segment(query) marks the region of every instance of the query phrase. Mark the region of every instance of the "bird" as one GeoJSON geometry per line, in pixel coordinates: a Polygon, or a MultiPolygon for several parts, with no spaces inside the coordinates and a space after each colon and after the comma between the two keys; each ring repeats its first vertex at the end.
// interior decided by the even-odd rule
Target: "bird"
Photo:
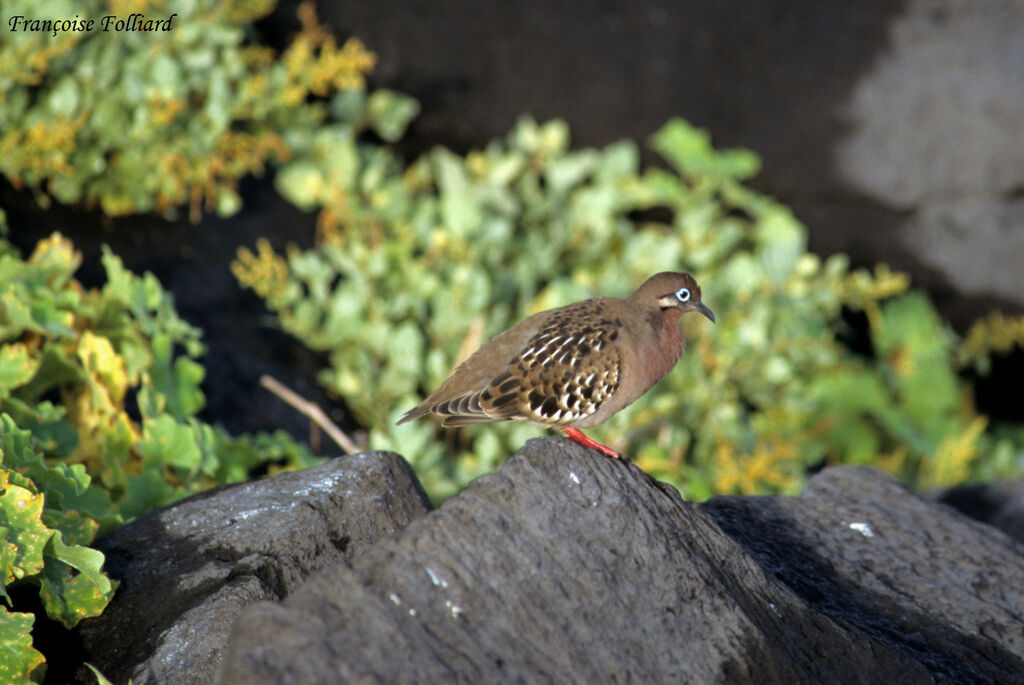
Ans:
{"type": "Polygon", "coordinates": [[[397,421],[398,425],[431,414],[443,417],[442,426],[453,427],[486,422],[521,421],[559,429],[571,440],[616,459],[623,457],[617,451],[583,434],[580,429],[596,426],[641,397],[672,370],[686,347],[680,324],[681,315],[696,311],[715,323],[715,313],[701,301],[701,288],[689,273],[662,272],[649,277],[629,298],[597,297],[533,314],[485,343],[454,370],[442,385],[397,421]]]}

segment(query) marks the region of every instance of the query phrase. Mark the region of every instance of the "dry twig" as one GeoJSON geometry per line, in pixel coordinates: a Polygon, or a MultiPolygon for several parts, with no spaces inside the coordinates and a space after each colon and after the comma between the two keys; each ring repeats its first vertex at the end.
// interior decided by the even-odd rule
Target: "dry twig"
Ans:
{"type": "Polygon", "coordinates": [[[311,419],[315,424],[319,426],[348,454],[354,454],[360,451],[358,447],[321,409],[318,405],[303,398],[269,375],[263,375],[260,379],[261,385],[290,405],[311,419]]]}

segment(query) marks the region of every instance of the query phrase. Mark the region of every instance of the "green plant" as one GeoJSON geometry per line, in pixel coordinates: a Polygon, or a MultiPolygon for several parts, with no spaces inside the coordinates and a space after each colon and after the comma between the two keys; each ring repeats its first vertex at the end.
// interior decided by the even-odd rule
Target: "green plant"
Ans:
{"type": "MultiPolygon", "coordinates": [[[[171,31],[106,31],[97,23],[92,30],[57,32],[2,31],[0,44],[0,171],[16,186],[31,187],[44,207],[52,197],[62,203],[98,204],[108,216],[156,210],[170,216],[187,202],[194,221],[203,209],[227,216],[240,209],[237,181],[250,173],[261,173],[267,163],[287,159],[312,130],[320,129],[330,109],[344,109],[346,102],[326,103],[322,98],[352,90],[364,99],[364,76],[376,60],[356,39],[339,46],[316,22],[312,3],[302,4],[299,14],[304,26],[280,56],[252,41],[254,21],[273,10],[274,0],[151,1],[56,0],[47,4],[46,17],[94,19],[140,13],[148,19],[173,17],[171,31]]],[[[373,94],[358,127],[375,129],[386,140],[402,127],[403,107],[389,105],[394,96],[385,91],[373,94]]],[[[13,0],[4,3],[4,22],[15,16],[39,17],[37,2],[13,0]]]]}
{"type": "MultiPolygon", "coordinates": [[[[199,331],[176,316],[171,299],[151,274],[132,275],[108,249],[102,257],[108,280],[101,290],[86,290],[72,277],[82,259],[69,242],[57,234],[39,243],[31,256],[23,261],[6,241],[0,241],[0,569],[5,577],[2,595],[10,607],[9,589],[17,585],[36,585],[48,617],[70,628],[83,618],[100,614],[113,595],[114,585],[102,571],[103,555],[87,545],[127,519],[216,484],[244,480],[255,466],[269,462],[284,467],[300,467],[316,463],[308,451],[283,434],[234,437],[195,418],[205,401],[199,386],[205,372],[197,360],[202,351],[199,331]]],[[[31,647],[32,615],[0,607],[4,649],[0,654],[0,677],[6,682],[39,675],[43,657],[31,647]]]]}
{"type": "Polygon", "coordinates": [[[881,266],[872,273],[850,270],[843,255],[822,260],[806,251],[806,231],[787,208],[742,184],[758,170],[758,159],[746,150],[715,151],[706,133],[674,119],[652,138],[652,145],[671,167],[640,169],[638,148],[628,140],[597,149],[569,150],[567,126],[557,121],[540,126],[524,118],[506,139],[460,157],[440,147],[405,167],[386,148],[346,137],[325,141],[319,153],[286,164],[279,179],[302,175],[303,183],[281,184],[283,193],[302,207],[323,206],[321,245],[281,256],[261,241],[255,253],[242,249],[233,268],[239,280],[264,298],[283,328],[330,358],[319,380],[344,400],[369,433],[372,447],[394,449],[408,457],[434,498],[447,497],[543,430],[513,423],[444,430],[428,420],[395,426],[394,422],[484,339],[536,311],[599,294],[625,295],[654,271],[686,269],[695,273],[719,321],[683,321],[691,346],[676,369],[646,396],[596,431],[650,472],[677,485],[687,497],[704,498],[715,492],[795,492],[816,463],[865,463],[875,459],[918,485],[946,483],[981,473],[993,454],[1002,453],[1003,475],[1024,473],[1020,435],[997,440],[984,432],[985,419],[975,412],[956,372],[957,343],[922,294],[905,292],[908,279],[881,266]],[[837,341],[844,307],[867,312],[877,357],[860,358],[837,341]]]}

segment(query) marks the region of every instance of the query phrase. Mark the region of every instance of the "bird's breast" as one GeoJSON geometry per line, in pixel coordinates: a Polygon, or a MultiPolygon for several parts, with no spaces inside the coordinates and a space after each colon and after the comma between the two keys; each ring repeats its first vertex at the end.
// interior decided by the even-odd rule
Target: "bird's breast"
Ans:
{"type": "Polygon", "coordinates": [[[637,379],[637,387],[629,389],[638,393],[633,400],[640,396],[672,370],[680,358],[685,348],[685,340],[680,326],[679,317],[669,315],[662,318],[650,339],[635,348],[635,358],[629,360],[633,377],[637,379]]]}
{"type": "Polygon", "coordinates": [[[582,428],[598,425],[617,412],[633,403],[656,383],[669,373],[678,361],[685,347],[685,341],[679,325],[679,316],[666,316],[654,326],[645,329],[642,325],[635,328],[631,343],[620,346],[621,362],[620,384],[617,391],[602,404],[597,412],[571,425],[582,428]]]}

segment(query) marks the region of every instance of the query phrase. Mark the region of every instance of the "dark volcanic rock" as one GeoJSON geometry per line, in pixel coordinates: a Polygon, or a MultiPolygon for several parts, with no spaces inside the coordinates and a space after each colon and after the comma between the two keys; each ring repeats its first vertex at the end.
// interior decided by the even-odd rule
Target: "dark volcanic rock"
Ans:
{"type": "MultiPolygon", "coordinates": [[[[367,453],[333,460],[317,467],[203,493],[148,515],[121,528],[95,544],[107,556],[106,571],[122,582],[112,603],[102,616],[82,622],[77,631],[86,651],[86,659],[114,682],[159,683],[210,683],[232,624],[244,607],[255,600],[284,598],[307,576],[332,564],[344,564],[383,536],[401,528],[427,511],[430,504],[407,464],[395,454],[367,453]]],[[[79,670],[81,680],[93,683],[93,678],[79,670]]]]}
{"type": "Polygon", "coordinates": [[[873,469],[837,466],[814,477],[801,497],[715,497],[704,506],[707,512],[767,570],[793,590],[813,609],[866,635],[896,647],[925,666],[936,680],[952,682],[1024,682],[1024,547],[996,529],[977,522],[907,491],[895,480],[873,469]]]}
{"type": "Polygon", "coordinates": [[[938,501],[954,507],[966,515],[996,527],[1019,542],[1024,543],[1024,481],[987,484],[967,484],[954,487],[936,494],[938,501]]]}
{"type": "Polygon", "coordinates": [[[123,582],[105,615],[82,623],[77,633],[89,660],[116,682],[178,683],[235,683],[446,682],[657,682],[1024,683],[1024,546],[994,528],[911,492],[872,468],[831,468],[814,477],[801,497],[717,497],[702,505],[684,502],[673,488],[658,483],[630,463],[615,461],[559,437],[530,441],[519,454],[432,513],[410,469],[397,455],[371,453],[333,461],[320,467],[207,493],[147,516],[101,541],[111,575],[123,582]]]}
{"type": "Polygon", "coordinates": [[[479,480],[439,509],[354,558],[350,567],[339,563],[312,577],[280,604],[261,602],[248,607],[236,623],[222,664],[221,683],[446,682],[916,682],[1024,677],[1024,666],[1012,653],[1019,638],[1004,635],[1013,611],[1020,612],[1019,590],[1006,587],[1024,574],[1024,559],[1004,535],[903,491],[879,472],[842,470],[819,477],[803,498],[719,498],[706,507],[682,501],[675,490],[658,483],[628,463],[614,461],[559,438],[532,441],[496,473],[479,480]],[[904,574],[908,583],[934,582],[902,591],[930,595],[911,613],[883,590],[900,586],[892,574],[904,574]],[[781,501],[797,522],[772,526],[781,514],[761,520],[758,507],[781,501]],[[890,556],[873,555],[870,566],[860,562],[870,545],[890,556]],[[848,523],[836,516],[847,501],[853,502],[848,523]],[[939,611],[943,596],[962,606],[939,611]],[[961,543],[971,556],[952,562],[961,543]],[[916,564],[948,566],[910,573],[916,564]]]}

